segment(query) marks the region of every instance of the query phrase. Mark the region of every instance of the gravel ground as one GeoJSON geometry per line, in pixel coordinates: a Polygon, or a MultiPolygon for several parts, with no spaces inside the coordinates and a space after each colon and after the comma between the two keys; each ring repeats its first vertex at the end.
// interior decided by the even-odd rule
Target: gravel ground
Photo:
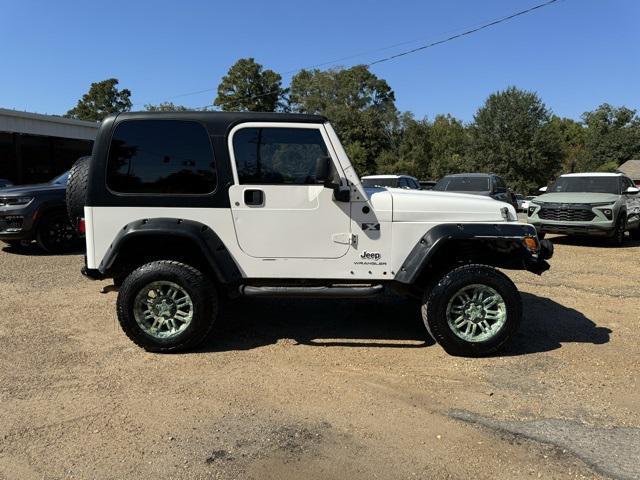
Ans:
{"type": "Polygon", "coordinates": [[[452,358],[427,339],[415,304],[391,298],[372,301],[243,301],[227,306],[211,337],[198,352],[167,356],[146,353],[130,343],[116,324],[114,293],[98,293],[107,282],[92,282],[80,277],[81,255],[44,256],[35,251],[0,250],[0,479],[98,478],[281,478],[425,478],[434,479],[559,478],[640,478],[640,355],[639,351],[640,243],[629,241],[623,249],[557,237],[552,269],[540,277],[524,272],[509,273],[523,293],[526,319],[510,349],[490,359],[452,358]]]}

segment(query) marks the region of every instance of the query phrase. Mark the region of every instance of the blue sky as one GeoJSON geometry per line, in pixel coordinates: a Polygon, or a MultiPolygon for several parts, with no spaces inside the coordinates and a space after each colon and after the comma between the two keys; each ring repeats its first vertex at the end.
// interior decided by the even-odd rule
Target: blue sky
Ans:
{"type": "MultiPolygon", "coordinates": [[[[46,113],[61,114],[72,107],[93,81],[114,77],[133,92],[134,109],[167,100],[190,106],[202,106],[212,102],[216,91],[180,96],[184,93],[216,88],[229,66],[239,58],[252,56],[266,67],[282,73],[408,41],[405,45],[334,63],[347,66],[370,61],[447,36],[468,27],[535,5],[542,0],[335,1],[312,2],[287,0],[203,1],[62,1],[0,0],[0,44],[2,48],[0,75],[0,107],[46,113]]],[[[489,93],[512,85],[535,91],[556,114],[575,118],[605,102],[640,109],[640,2],[636,0],[564,0],[536,12],[459,40],[373,67],[372,71],[389,82],[396,94],[398,109],[413,111],[418,118],[448,112],[468,122],[489,93]]],[[[292,74],[283,75],[286,84],[292,74]]]]}

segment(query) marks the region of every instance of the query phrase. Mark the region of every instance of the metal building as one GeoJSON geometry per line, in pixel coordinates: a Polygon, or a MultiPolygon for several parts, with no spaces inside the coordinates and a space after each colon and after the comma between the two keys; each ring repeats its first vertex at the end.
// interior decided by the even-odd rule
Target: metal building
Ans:
{"type": "Polygon", "coordinates": [[[64,118],[59,116],[45,115],[4,109],[0,108],[0,178],[5,178],[16,184],[45,182],[70,168],[74,161],[81,156],[90,154],[99,123],[64,118]]]}

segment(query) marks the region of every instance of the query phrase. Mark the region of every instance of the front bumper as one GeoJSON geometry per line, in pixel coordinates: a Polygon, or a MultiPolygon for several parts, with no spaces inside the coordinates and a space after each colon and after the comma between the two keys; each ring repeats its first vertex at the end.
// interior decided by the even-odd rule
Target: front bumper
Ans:
{"type": "Polygon", "coordinates": [[[615,228],[616,210],[615,204],[571,204],[545,203],[543,204],[530,204],[527,222],[535,227],[538,233],[549,233],[573,235],[605,236],[611,233],[615,228]],[[605,211],[609,212],[605,216],[605,211]]]}
{"type": "Polygon", "coordinates": [[[21,208],[12,207],[0,208],[0,240],[32,240],[34,236],[34,228],[37,218],[37,210],[29,205],[21,208]]]}
{"type": "Polygon", "coordinates": [[[550,269],[550,264],[546,261],[553,257],[554,251],[554,245],[548,240],[539,240],[540,247],[537,253],[531,253],[524,258],[524,266],[526,270],[539,275],[550,269]]]}
{"type": "Polygon", "coordinates": [[[615,225],[613,221],[595,222],[557,222],[541,220],[535,221],[528,221],[535,227],[538,233],[548,233],[572,235],[603,236],[609,235],[614,229],[615,225]]]}

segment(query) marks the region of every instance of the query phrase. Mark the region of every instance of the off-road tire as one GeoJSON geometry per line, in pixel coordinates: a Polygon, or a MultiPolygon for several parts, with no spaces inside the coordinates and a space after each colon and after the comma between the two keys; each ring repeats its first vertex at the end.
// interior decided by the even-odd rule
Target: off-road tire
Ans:
{"type": "Polygon", "coordinates": [[[213,325],[218,313],[219,302],[216,288],[212,281],[204,274],[192,266],[172,260],[159,260],[141,266],[128,275],[120,287],[117,302],[117,314],[120,325],[124,332],[134,343],[150,352],[167,353],[182,351],[194,348],[206,338],[213,325]],[[193,303],[193,318],[185,330],[173,337],[160,339],[147,334],[137,323],[134,313],[134,305],[136,297],[141,290],[151,283],[157,281],[169,281],[177,284],[189,294],[193,303]]]}
{"type": "Polygon", "coordinates": [[[76,231],[70,224],[67,216],[61,208],[45,213],[38,223],[36,234],[36,240],[39,247],[46,252],[52,254],[59,254],[71,252],[79,248],[81,243],[76,231]],[[55,232],[52,236],[51,232],[55,232]]]}
{"type": "Polygon", "coordinates": [[[518,330],[522,316],[522,304],[520,295],[515,285],[505,274],[490,266],[475,264],[469,264],[454,269],[446,273],[429,289],[425,291],[421,310],[424,323],[429,333],[438,344],[448,353],[455,356],[474,357],[486,356],[494,353],[504,346],[518,330]],[[492,337],[485,341],[475,342],[466,341],[456,335],[448,324],[446,316],[447,305],[452,297],[465,286],[475,284],[487,285],[497,291],[503,299],[506,305],[507,315],[506,321],[500,330],[492,337]]]}
{"type": "Polygon", "coordinates": [[[84,218],[84,207],[86,202],[88,179],[90,162],[91,156],[86,156],[78,159],[71,168],[67,184],[66,193],[66,202],[69,219],[72,225],[77,228],[78,219],[84,218]]]}
{"type": "Polygon", "coordinates": [[[616,225],[610,236],[609,241],[611,245],[616,246],[622,246],[625,240],[626,222],[626,217],[621,214],[616,223],[616,225]]]}

